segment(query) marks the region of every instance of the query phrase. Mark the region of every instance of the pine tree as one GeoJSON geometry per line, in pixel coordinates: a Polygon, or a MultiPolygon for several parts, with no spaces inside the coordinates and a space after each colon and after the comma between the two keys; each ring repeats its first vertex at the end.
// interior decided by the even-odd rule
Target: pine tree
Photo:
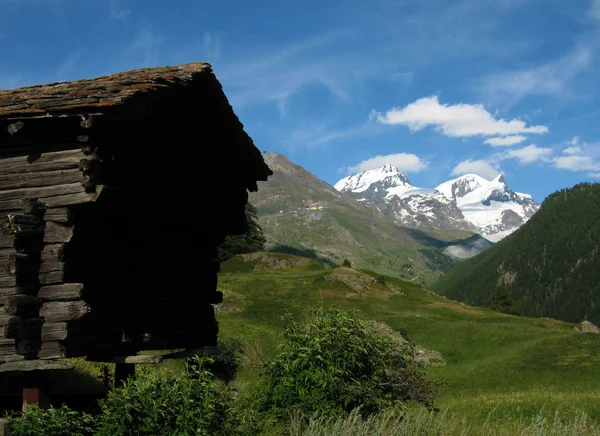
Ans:
{"type": "Polygon", "coordinates": [[[247,230],[245,234],[239,235],[233,235],[227,236],[222,244],[218,248],[218,258],[221,263],[232,257],[238,254],[242,254],[260,251],[264,250],[266,240],[262,229],[258,223],[258,216],[256,207],[247,202],[246,208],[247,230]]]}

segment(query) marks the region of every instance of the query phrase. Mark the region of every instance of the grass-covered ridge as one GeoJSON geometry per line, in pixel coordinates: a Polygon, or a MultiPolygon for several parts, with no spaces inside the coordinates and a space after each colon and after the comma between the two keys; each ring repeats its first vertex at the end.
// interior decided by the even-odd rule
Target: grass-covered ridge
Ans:
{"type": "Polygon", "coordinates": [[[436,295],[416,284],[389,277],[381,283],[377,274],[350,268],[322,269],[312,260],[305,267],[296,263],[288,268],[260,269],[258,258],[270,258],[271,254],[261,254],[247,261],[239,257],[225,263],[219,276],[219,287],[225,291],[225,301],[218,315],[222,337],[237,336],[249,345],[245,358],[248,365],[242,374],[240,385],[260,372],[260,365],[275,356],[288,317],[300,319],[308,308],[331,307],[355,310],[364,318],[383,322],[397,331],[406,332],[409,338],[426,349],[440,352],[447,364],[427,369],[433,378],[444,381],[437,399],[438,408],[479,423],[528,419],[539,415],[553,417],[558,408],[566,419],[582,411],[597,421],[600,416],[600,335],[585,334],[575,330],[575,325],[550,319],[509,316],[488,309],[471,307],[436,295]]]}

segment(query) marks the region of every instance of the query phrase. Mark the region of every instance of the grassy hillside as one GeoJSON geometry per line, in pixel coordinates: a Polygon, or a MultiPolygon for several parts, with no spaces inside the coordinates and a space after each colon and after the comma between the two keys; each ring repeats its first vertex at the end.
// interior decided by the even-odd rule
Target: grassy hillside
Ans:
{"type": "Polygon", "coordinates": [[[584,183],[550,195],[544,202],[540,210],[520,229],[483,253],[459,264],[432,286],[436,292],[458,300],[484,304],[489,293],[500,283],[506,286],[523,314],[534,316],[547,316],[577,323],[585,319],[600,324],[600,268],[598,268],[600,256],[600,184],[584,183]]]}
{"type": "Polygon", "coordinates": [[[234,258],[223,264],[218,286],[225,291],[225,300],[218,313],[221,337],[240,337],[248,344],[245,358],[248,365],[239,384],[243,389],[243,379],[256,376],[262,364],[274,356],[288,317],[299,319],[308,308],[335,307],[356,310],[362,317],[383,322],[396,331],[405,332],[409,338],[428,350],[440,352],[446,365],[428,367],[431,376],[444,382],[438,397],[438,406],[475,422],[516,420],[542,413],[552,416],[558,407],[567,417],[583,409],[598,421],[600,415],[600,336],[575,331],[575,325],[548,319],[509,316],[483,308],[475,308],[438,296],[413,283],[386,276],[385,285],[376,280],[377,274],[348,268],[324,269],[314,261],[287,255],[253,254],[234,258]]]}
{"type": "Polygon", "coordinates": [[[267,182],[261,183],[258,192],[250,194],[250,201],[258,209],[261,225],[267,239],[267,249],[295,251],[318,258],[324,263],[340,265],[346,257],[356,266],[366,268],[390,275],[403,277],[416,283],[431,284],[445,271],[454,265],[457,260],[443,252],[448,245],[470,248],[480,237],[464,231],[439,231],[426,233],[422,231],[397,226],[388,218],[376,210],[339,193],[332,187],[281,155],[274,153],[266,153],[265,160],[274,173],[267,182]]]}

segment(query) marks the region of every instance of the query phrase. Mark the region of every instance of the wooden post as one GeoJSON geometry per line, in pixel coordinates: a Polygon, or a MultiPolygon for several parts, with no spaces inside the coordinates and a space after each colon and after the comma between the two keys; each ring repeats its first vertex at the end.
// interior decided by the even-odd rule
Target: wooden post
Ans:
{"type": "Polygon", "coordinates": [[[37,387],[29,388],[25,387],[23,390],[23,396],[22,411],[25,412],[30,405],[36,405],[40,408],[44,409],[48,409],[50,406],[50,402],[49,398],[45,395],[41,389],[37,387]]]}
{"type": "Polygon", "coordinates": [[[46,409],[50,408],[50,400],[44,393],[40,387],[42,376],[42,371],[31,371],[24,373],[24,382],[22,394],[22,411],[25,412],[30,405],[37,405],[39,408],[46,409]]]}
{"type": "Polygon", "coordinates": [[[128,363],[115,363],[115,374],[114,387],[121,387],[127,379],[135,374],[135,365],[128,363]]]}

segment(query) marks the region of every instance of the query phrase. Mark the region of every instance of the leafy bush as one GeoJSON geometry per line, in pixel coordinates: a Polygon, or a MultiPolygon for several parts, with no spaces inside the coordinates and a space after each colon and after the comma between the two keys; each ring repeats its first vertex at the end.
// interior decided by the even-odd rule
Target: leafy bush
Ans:
{"type": "Polygon", "coordinates": [[[357,318],[354,314],[342,310],[312,311],[303,323],[294,323],[285,330],[284,341],[280,346],[280,351],[267,368],[263,381],[264,397],[261,404],[262,410],[272,412],[276,417],[299,411],[306,416],[311,415],[337,417],[360,407],[361,413],[366,416],[391,407],[401,409],[407,401],[416,401],[432,407],[433,395],[432,385],[426,376],[423,366],[413,360],[413,345],[408,342],[401,344],[373,330],[370,324],[357,318]]]}
{"type": "Polygon", "coordinates": [[[352,266],[350,261],[346,258],[345,258],[343,262],[343,267],[350,267],[352,266]]]}
{"type": "Polygon", "coordinates": [[[100,417],[99,435],[135,434],[144,435],[221,435],[231,434],[229,416],[230,396],[214,384],[212,375],[197,359],[183,375],[176,375],[164,369],[143,372],[126,381],[123,386],[112,390],[106,399],[101,402],[102,413],[100,417]]]}
{"type": "Polygon", "coordinates": [[[200,369],[198,365],[210,371],[215,376],[227,384],[234,379],[241,367],[241,356],[244,350],[244,342],[237,338],[229,338],[219,342],[219,345],[227,349],[226,353],[208,358],[202,358],[198,360],[188,359],[188,369],[195,371],[200,369]]]}
{"type": "Polygon", "coordinates": [[[376,282],[381,285],[385,285],[386,283],[386,281],[385,276],[381,275],[380,275],[376,278],[376,282]]]}
{"type": "Polygon", "coordinates": [[[94,434],[96,430],[97,424],[95,419],[92,415],[72,410],[65,406],[59,408],[41,409],[34,405],[29,406],[24,414],[19,413],[8,417],[9,421],[7,427],[11,435],[16,436],[62,436],[66,435],[75,436],[85,436],[94,434]]]}

